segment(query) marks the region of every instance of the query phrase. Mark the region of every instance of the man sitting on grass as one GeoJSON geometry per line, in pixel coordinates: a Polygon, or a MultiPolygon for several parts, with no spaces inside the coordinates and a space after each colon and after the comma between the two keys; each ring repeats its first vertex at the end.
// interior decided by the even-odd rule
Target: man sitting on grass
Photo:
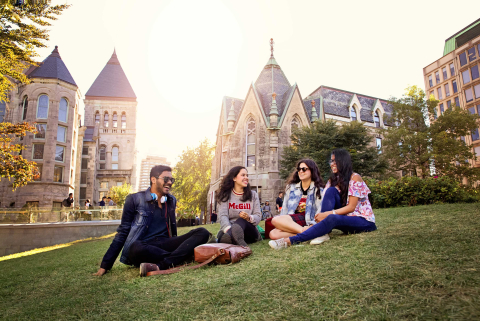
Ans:
{"type": "Polygon", "coordinates": [[[176,207],[176,199],[169,192],[174,181],[170,167],[159,165],[152,168],[150,173],[151,187],[145,191],[129,195],[125,202],[121,222],[116,235],[104,257],[99,270],[94,275],[101,276],[111,269],[122,248],[124,248],[119,262],[140,267],[140,276],[146,276],[149,271],[164,270],[184,262],[193,258],[194,248],[209,241],[210,233],[204,228],[197,228],[181,236],[177,236],[175,213],[176,207]]]}

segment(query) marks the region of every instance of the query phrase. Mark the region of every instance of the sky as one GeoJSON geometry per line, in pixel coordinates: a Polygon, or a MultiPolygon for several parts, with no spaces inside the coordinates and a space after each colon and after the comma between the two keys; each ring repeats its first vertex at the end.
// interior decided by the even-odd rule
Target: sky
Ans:
{"type": "Polygon", "coordinates": [[[234,1],[203,0],[134,1],[120,0],[55,0],[51,2],[72,4],[50,28],[50,38],[46,47],[38,50],[40,60],[46,58],[57,44],[61,56],[84,96],[115,50],[119,60],[137,96],[137,138],[138,162],[148,154],[163,155],[174,165],[184,149],[196,147],[204,137],[215,143],[223,96],[229,96],[244,99],[251,83],[255,81],[270,57],[270,37],[275,41],[274,56],[291,83],[297,83],[302,97],[306,97],[321,85],[329,86],[379,98],[400,97],[407,86],[417,85],[424,89],[423,68],[443,56],[444,40],[479,18],[480,5],[478,1],[458,1],[454,14],[451,1],[400,1],[392,4],[388,1],[372,1],[238,0],[234,1]]]}

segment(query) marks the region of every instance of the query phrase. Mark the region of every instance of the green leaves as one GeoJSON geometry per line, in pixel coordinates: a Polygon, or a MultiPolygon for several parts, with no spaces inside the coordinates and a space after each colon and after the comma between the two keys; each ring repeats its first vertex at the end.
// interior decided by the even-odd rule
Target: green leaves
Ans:
{"type": "Polygon", "coordinates": [[[130,184],[124,183],[123,185],[119,186],[115,186],[111,187],[109,191],[109,195],[118,207],[119,206],[123,206],[125,202],[126,198],[129,194],[133,193],[132,187],[130,184]]]}

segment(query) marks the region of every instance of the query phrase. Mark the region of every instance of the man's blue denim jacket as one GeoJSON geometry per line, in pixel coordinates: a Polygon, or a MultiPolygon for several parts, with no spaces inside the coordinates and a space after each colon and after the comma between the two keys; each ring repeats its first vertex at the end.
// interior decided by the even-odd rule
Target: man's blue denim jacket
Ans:
{"type": "MultiPolygon", "coordinates": [[[[107,270],[111,269],[122,248],[124,248],[119,261],[128,265],[133,265],[128,257],[130,246],[134,241],[141,240],[151,222],[155,207],[155,201],[153,201],[149,187],[146,191],[140,192],[127,196],[124,206],[121,222],[114,239],[102,260],[101,267],[107,270]]],[[[177,236],[176,220],[175,216],[176,200],[174,196],[169,194],[166,201],[167,209],[167,222],[169,237],[177,236]]]]}

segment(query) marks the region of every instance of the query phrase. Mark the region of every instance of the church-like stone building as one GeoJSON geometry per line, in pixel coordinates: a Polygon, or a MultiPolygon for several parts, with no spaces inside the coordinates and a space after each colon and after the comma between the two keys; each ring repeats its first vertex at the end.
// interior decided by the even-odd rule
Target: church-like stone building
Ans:
{"type": "Polygon", "coordinates": [[[27,135],[21,142],[25,147],[21,154],[25,159],[36,161],[40,174],[35,180],[13,192],[11,182],[3,178],[0,183],[0,207],[21,207],[27,205],[35,207],[60,207],[62,201],[70,193],[74,193],[75,205],[82,205],[87,198],[94,206],[111,186],[128,182],[136,189],[136,151],[135,147],[137,98],[122,69],[115,52],[86,94],[85,101],[85,125],[81,123],[83,110],[79,110],[79,103],[82,95],[75,81],[62,59],[57,46],[50,55],[37,66],[32,66],[25,72],[32,82],[27,85],[19,85],[8,94],[10,102],[0,104],[0,120],[15,123],[23,122],[36,123],[38,133],[27,135]]]}
{"type": "MultiPolygon", "coordinates": [[[[310,126],[312,122],[333,119],[340,125],[355,120],[363,121],[364,125],[372,128],[385,126],[383,120],[386,114],[391,114],[391,106],[384,100],[326,86],[321,86],[305,98],[302,98],[297,84],[291,84],[273,55],[273,42],[270,58],[255,82],[251,84],[244,100],[231,97],[223,97],[217,136],[215,156],[212,162],[212,173],[208,201],[210,211],[216,208],[215,194],[224,175],[234,166],[243,166],[247,167],[252,188],[258,191],[261,201],[274,202],[279,192],[284,189],[284,182],[279,175],[279,163],[284,147],[291,145],[292,127],[310,126]]],[[[376,136],[376,143],[381,149],[381,136],[376,136]]]]}

